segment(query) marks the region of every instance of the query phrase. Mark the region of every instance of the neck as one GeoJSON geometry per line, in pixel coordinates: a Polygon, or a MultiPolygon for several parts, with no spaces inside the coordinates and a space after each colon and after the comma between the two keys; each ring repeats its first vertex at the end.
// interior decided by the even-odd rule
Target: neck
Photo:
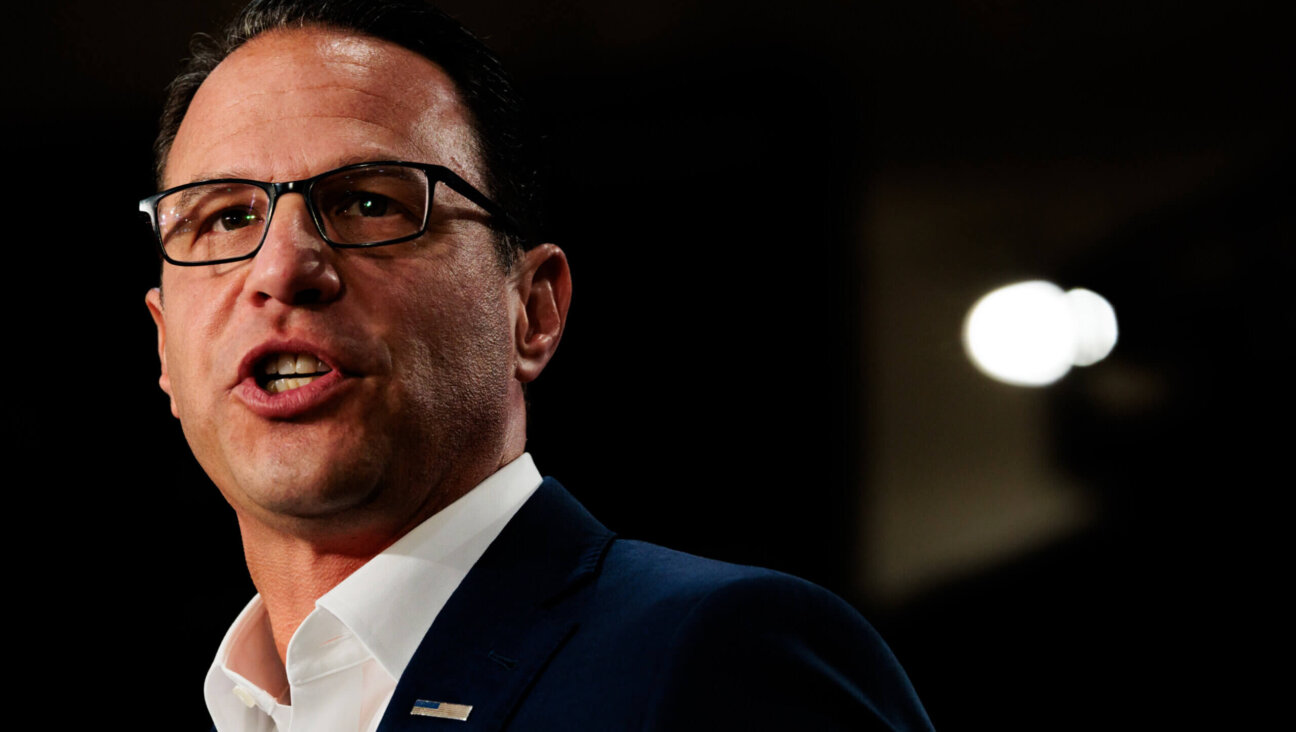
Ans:
{"type": "Polygon", "coordinates": [[[423,506],[407,523],[380,531],[355,531],[343,533],[287,530],[282,526],[272,526],[240,512],[238,516],[245,556],[251,578],[266,608],[277,652],[281,662],[286,664],[287,645],[298,627],[315,608],[316,600],[331,590],[374,557],[425,520],[466,493],[499,468],[516,458],[522,451],[520,444],[515,451],[510,450],[497,464],[484,470],[481,475],[423,506]]]}
{"type": "Polygon", "coordinates": [[[285,664],[288,644],[296,630],[315,607],[315,602],[375,556],[425,520],[466,493],[487,477],[522,454],[525,446],[525,414],[520,387],[515,383],[510,396],[517,406],[490,459],[475,461],[467,459],[457,463],[458,480],[433,480],[441,489],[430,494],[426,502],[413,511],[401,511],[405,518],[396,522],[376,520],[374,516],[351,516],[349,520],[333,519],[323,525],[308,521],[271,522],[239,511],[238,517],[249,574],[266,608],[280,662],[285,664]]]}
{"type": "Polygon", "coordinates": [[[358,551],[340,551],[326,549],[311,541],[271,530],[240,517],[240,525],[248,570],[267,610],[276,649],[281,662],[285,662],[288,643],[299,626],[314,609],[316,600],[341,582],[379,553],[385,546],[358,551]]]}

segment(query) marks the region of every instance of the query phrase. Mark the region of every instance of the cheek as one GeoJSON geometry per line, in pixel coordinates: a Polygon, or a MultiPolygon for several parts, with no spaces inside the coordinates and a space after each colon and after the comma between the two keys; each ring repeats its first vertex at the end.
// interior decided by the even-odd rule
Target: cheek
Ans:
{"type": "Polygon", "coordinates": [[[192,381],[191,375],[192,367],[189,341],[191,334],[186,328],[179,327],[173,323],[168,325],[168,337],[165,346],[167,373],[170,384],[170,393],[179,411],[184,414],[188,403],[189,387],[192,381]]]}
{"type": "MultiPolygon", "coordinates": [[[[221,360],[218,355],[222,322],[218,308],[200,309],[194,306],[201,303],[198,298],[175,298],[167,304],[167,339],[165,345],[167,372],[171,387],[171,394],[182,417],[197,415],[202,401],[211,398],[219,386],[215,371],[221,360]]],[[[219,302],[212,298],[211,302],[219,302]]]]}
{"type": "Polygon", "coordinates": [[[173,339],[167,343],[168,359],[168,373],[170,384],[170,394],[177,418],[191,445],[194,445],[194,440],[206,434],[207,430],[201,426],[211,416],[204,400],[204,379],[201,369],[203,360],[194,354],[190,344],[186,343],[186,339],[173,339]]]}
{"type": "Polygon", "coordinates": [[[418,404],[420,415],[438,415],[432,419],[453,424],[458,414],[464,420],[480,419],[488,411],[497,410],[505,394],[512,369],[510,320],[507,307],[496,290],[478,290],[441,291],[443,296],[423,299],[417,306],[405,312],[401,319],[405,354],[400,367],[403,371],[404,398],[418,404]]]}

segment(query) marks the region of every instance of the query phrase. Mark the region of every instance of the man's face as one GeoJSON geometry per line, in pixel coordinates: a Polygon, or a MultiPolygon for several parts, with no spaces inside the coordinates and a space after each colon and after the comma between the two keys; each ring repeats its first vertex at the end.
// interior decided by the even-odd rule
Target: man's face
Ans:
{"type": "MultiPolygon", "coordinates": [[[[263,247],[254,259],[231,264],[188,268],[164,266],[162,290],[147,297],[159,329],[162,386],[199,462],[245,521],[298,531],[309,526],[396,535],[497,468],[505,444],[510,400],[518,399],[513,334],[518,308],[513,278],[499,266],[483,211],[439,185],[428,233],[414,242],[363,250],[334,250],[319,238],[300,194],[280,198],[263,247]],[[274,393],[260,374],[267,364],[301,355],[305,370],[330,372],[295,389],[274,393]]],[[[199,89],[176,136],[165,171],[167,187],[221,176],[273,181],[302,179],[349,163],[390,159],[442,164],[482,187],[471,128],[452,81],[430,61],[391,43],[320,29],[278,31],[255,38],[220,64],[199,89]]]]}

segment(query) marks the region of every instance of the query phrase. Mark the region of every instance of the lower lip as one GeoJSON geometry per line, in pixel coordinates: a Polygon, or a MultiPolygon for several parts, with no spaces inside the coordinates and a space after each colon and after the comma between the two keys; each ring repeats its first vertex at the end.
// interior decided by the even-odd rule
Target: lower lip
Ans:
{"type": "Polygon", "coordinates": [[[268,392],[259,385],[255,377],[248,377],[234,387],[233,393],[255,414],[266,419],[290,419],[305,415],[331,401],[350,380],[334,369],[304,386],[278,393],[268,392]]]}

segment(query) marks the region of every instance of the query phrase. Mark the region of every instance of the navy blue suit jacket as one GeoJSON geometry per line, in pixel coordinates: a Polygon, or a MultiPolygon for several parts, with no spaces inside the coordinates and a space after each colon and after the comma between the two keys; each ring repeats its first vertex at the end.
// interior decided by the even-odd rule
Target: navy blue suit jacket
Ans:
{"type": "Polygon", "coordinates": [[[929,721],[901,667],[881,639],[855,610],[826,590],[784,574],[703,559],[648,544],[620,539],[598,522],[553,479],[546,479],[469,573],[435,621],[398,684],[378,730],[382,732],[441,730],[624,730],[819,729],[886,730],[931,729],[929,721]],[[467,721],[410,715],[416,700],[472,705],[467,721]]]}

